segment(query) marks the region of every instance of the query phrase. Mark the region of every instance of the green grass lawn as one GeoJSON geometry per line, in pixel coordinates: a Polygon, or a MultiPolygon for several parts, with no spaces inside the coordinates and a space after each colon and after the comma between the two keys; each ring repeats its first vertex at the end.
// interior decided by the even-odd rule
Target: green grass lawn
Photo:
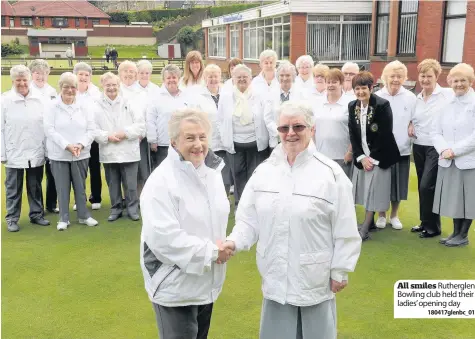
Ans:
{"type": "MultiPolygon", "coordinates": [[[[3,219],[1,233],[2,253],[2,337],[17,339],[125,339],[156,338],[157,332],[153,310],[145,292],[139,262],[139,244],[141,224],[124,218],[112,223],[106,222],[110,205],[105,179],[103,185],[103,209],[91,213],[100,223],[97,228],[79,225],[71,204],[70,228],[63,232],[56,231],[57,215],[46,214],[46,218],[53,223],[48,228],[29,224],[27,199],[24,191],[22,217],[20,221],[21,232],[8,234],[3,219]]],[[[337,295],[338,329],[340,339],[467,339],[475,337],[475,321],[466,319],[393,319],[393,285],[399,279],[475,279],[475,232],[470,231],[471,245],[461,248],[448,248],[438,244],[438,239],[420,239],[408,230],[418,222],[418,204],[416,174],[412,166],[409,201],[402,203],[400,217],[405,227],[400,232],[388,228],[372,234],[372,240],[365,243],[355,273],[350,274],[348,287],[337,295]]],[[[261,301],[260,279],[255,262],[255,249],[248,252],[240,253],[229,262],[224,290],[215,305],[209,339],[258,339],[261,301]]],[[[450,220],[443,219],[443,235],[449,234],[452,229],[450,220]]],[[[228,234],[233,227],[234,218],[231,214],[228,226],[228,234]]],[[[5,196],[2,192],[2,211],[5,215],[5,196]]],[[[357,207],[358,218],[362,219],[362,209],[357,207]]],[[[54,85],[58,77],[50,77],[50,83],[54,85]]],[[[2,90],[6,86],[2,75],[2,90]]],[[[92,80],[97,83],[97,76],[92,80]]]]}
{"type": "MultiPolygon", "coordinates": [[[[157,51],[157,45],[155,44],[153,45],[140,45],[136,46],[124,45],[111,45],[111,47],[115,47],[119,54],[119,58],[142,58],[144,55],[149,58],[158,58],[157,51]]],[[[88,52],[91,57],[96,58],[103,58],[106,46],[88,46],[88,52]]]]}

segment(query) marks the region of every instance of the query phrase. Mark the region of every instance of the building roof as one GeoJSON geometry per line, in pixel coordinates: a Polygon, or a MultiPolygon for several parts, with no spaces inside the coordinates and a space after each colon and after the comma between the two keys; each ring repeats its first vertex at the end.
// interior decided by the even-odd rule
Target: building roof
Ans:
{"type": "Polygon", "coordinates": [[[33,29],[29,28],[27,34],[28,37],[87,37],[87,30],[69,29],[33,29]]]}
{"type": "MultiPolygon", "coordinates": [[[[14,11],[16,16],[26,16],[63,17],[77,17],[100,18],[109,18],[111,17],[85,0],[68,0],[46,1],[33,1],[25,0],[23,1],[19,1],[12,5],[14,11]]],[[[3,10],[3,1],[2,2],[2,12],[3,10]]]]}
{"type": "Polygon", "coordinates": [[[15,16],[14,11],[10,3],[7,1],[2,0],[1,3],[1,15],[4,16],[15,16]]]}

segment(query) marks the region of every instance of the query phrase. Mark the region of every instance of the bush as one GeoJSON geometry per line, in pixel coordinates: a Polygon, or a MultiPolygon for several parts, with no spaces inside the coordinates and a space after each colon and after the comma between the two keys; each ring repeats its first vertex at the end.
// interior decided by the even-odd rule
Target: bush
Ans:
{"type": "Polygon", "coordinates": [[[210,10],[210,16],[212,17],[216,17],[232,13],[237,12],[256,7],[257,7],[261,4],[255,3],[253,4],[237,4],[225,6],[211,7],[210,10]]]}
{"type": "Polygon", "coordinates": [[[18,55],[23,54],[23,51],[20,45],[18,40],[18,44],[16,40],[8,44],[4,43],[1,44],[1,56],[4,57],[10,55],[18,55]]]}
{"type": "Polygon", "coordinates": [[[154,22],[158,22],[164,19],[174,18],[180,16],[184,17],[192,14],[192,9],[171,9],[167,10],[161,9],[155,10],[129,11],[114,12],[108,13],[111,18],[111,23],[116,22],[124,22],[130,25],[130,22],[145,21],[149,23],[154,22]]]}
{"type": "Polygon", "coordinates": [[[191,46],[193,43],[195,39],[195,33],[192,28],[193,27],[187,26],[181,28],[178,32],[176,37],[178,42],[186,46],[191,46]]]}

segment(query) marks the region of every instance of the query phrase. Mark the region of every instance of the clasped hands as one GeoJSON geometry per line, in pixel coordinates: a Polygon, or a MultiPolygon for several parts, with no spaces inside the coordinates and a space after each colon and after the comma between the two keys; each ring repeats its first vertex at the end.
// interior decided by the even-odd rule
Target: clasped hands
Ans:
{"type": "Polygon", "coordinates": [[[451,160],[454,159],[455,155],[452,149],[445,149],[441,154],[441,159],[451,160]]]}
{"type": "Polygon", "coordinates": [[[126,137],[125,132],[123,131],[118,131],[120,132],[115,132],[109,135],[108,138],[109,142],[115,142],[113,143],[119,142],[125,139],[126,137]]]}
{"type": "Polygon", "coordinates": [[[370,157],[366,157],[362,159],[361,162],[365,171],[371,171],[374,167],[374,160],[370,157]]]}
{"type": "Polygon", "coordinates": [[[234,254],[235,249],[235,245],[234,242],[230,241],[225,241],[224,243],[220,240],[218,240],[216,244],[219,250],[218,253],[218,258],[216,261],[217,264],[223,264],[227,262],[234,254]]]}
{"type": "Polygon", "coordinates": [[[75,156],[78,157],[80,156],[81,151],[84,147],[83,145],[78,143],[79,144],[68,144],[66,148],[66,150],[67,150],[75,156]]]}

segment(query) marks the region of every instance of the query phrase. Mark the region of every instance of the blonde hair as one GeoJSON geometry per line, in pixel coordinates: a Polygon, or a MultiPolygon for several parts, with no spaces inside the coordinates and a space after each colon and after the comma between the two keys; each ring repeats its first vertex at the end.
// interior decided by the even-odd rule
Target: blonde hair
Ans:
{"type": "Polygon", "coordinates": [[[105,81],[112,79],[116,80],[117,84],[120,84],[120,78],[115,74],[111,72],[107,72],[102,75],[101,74],[100,81],[102,88],[103,86],[105,81]]]}
{"type": "Polygon", "coordinates": [[[301,67],[303,64],[307,63],[311,66],[309,67],[312,68],[314,67],[314,62],[313,58],[309,55],[302,55],[296,60],[296,64],[295,65],[297,69],[301,67]]]}
{"type": "Polygon", "coordinates": [[[383,70],[382,72],[381,79],[382,80],[385,87],[388,83],[388,79],[390,75],[390,73],[397,71],[402,70],[404,74],[403,77],[404,77],[402,81],[404,83],[407,79],[407,67],[401,62],[397,60],[394,60],[386,65],[383,70]]]}
{"type": "Polygon", "coordinates": [[[329,71],[329,67],[326,65],[322,64],[318,64],[313,67],[312,72],[315,77],[320,76],[326,77],[327,72],[329,71]]]}
{"type": "Polygon", "coordinates": [[[452,78],[456,76],[460,76],[467,77],[470,83],[471,83],[475,80],[475,76],[473,67],[468,64],[464,63],[460,63],[456,65],[449,71],[448,78],[452,79],[452,78]]]}
{"type": "Polygon", "coordinates": [[[273,50],[269,49],[262,51],[259,57],[259,62],[261,63],[265,60],[269,58],[271,58],[273,59],[273,63],[276,64],[278,59],[277,53],[273,50]]]}
{"type": "Polygon", "coordinates": [[[186,57],[185,64],[184,74],[183,78],[183,82],[184,86],[188,86],[189,81],[191,80],[192,84],[198,84],[201,80],[203,76],[204,66],[203,59],[201,53],[198,51],[194,50],[189,52],[186,57]],[[197,76],[195,77],[190,67],[192,61],[199,61],[200,63],[200,70],[197,76]]]}
{"type": "Polygon", "coordinates": [[[220,67],[215,64],[208,64],[204,69],[203,73],[203,77],[205,77],[209,75],[209,74],[213,72],[217,72],[221,75],[222,72],[220,67]]]}
{"type": "Polygon", "coordinates": [[[150,71],[151,74],[153,70],[153,66],[151,62],[147,60],[141,60],[136,63],[137,68],[137,72],[138,71],[144,68],[150,71]]]}
{"type": "Polygon", "coordinates": [[[433,59],[424,59],[417,67],[418,74],[419,73],[425,73],[432,69],[433,70],[436,77],[437,78],[439,77],[442,71],[440,64],[437,60],[433,59]]]}
{"type": "Polygon", "coordinates": [[[123,69],[130,67],[134,69],[136,73],[138,72],[137,65],[133,62],[128,60],[124,60],[126,61],[121,62],[118,69],[119,76],[121,72],[125,70],[123,69]]]}
{"type": "Polygon", "coordinates": [[[30,63],[29,68],[31,72],[32,73],[37,71],[46,73],[47,75],[50,73],[50,69],[49,65],[47,61],[43,59],[35,59],[30,63]]]}
{"type": "Polygon", "coordinates": [[[184,108],[173,112],[168,123],[168,131],[171,142],[175,142],[179,139],[180,132],[181,121],[189,121],[202,126],[205,130],[208,137],[208,139],[211,134],[212,127],[207,113],[195,108],[184,108]]]}

